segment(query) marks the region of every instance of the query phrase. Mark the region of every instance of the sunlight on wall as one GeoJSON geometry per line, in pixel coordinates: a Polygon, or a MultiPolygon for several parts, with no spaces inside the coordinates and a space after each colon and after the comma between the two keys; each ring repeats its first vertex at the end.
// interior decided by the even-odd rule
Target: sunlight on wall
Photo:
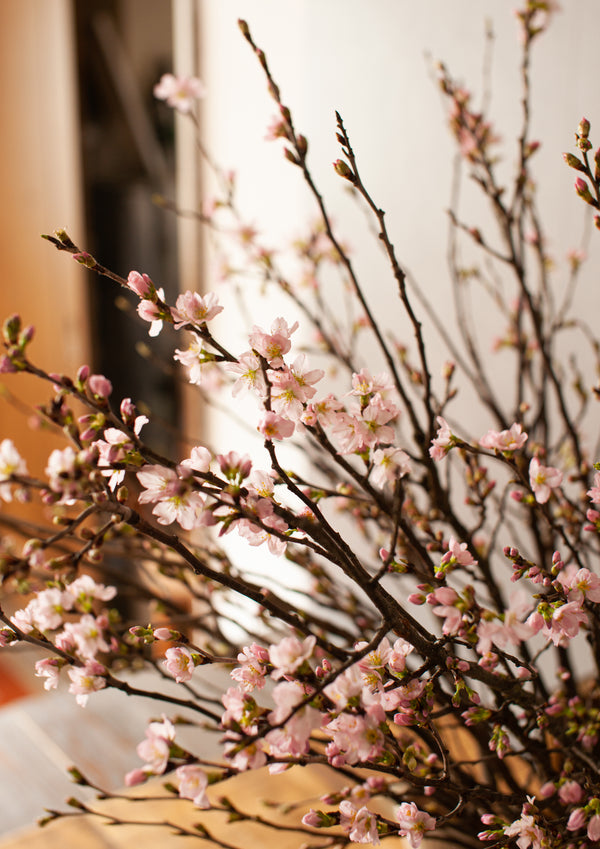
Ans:
{"type": "MultiPolygon", "coordinates": [[[[86,335],[80,331],[84,326],[86,295],[80,268],[39,238],[41,233],[50,233],[59,226],[82,232],[79,145],[72,20],[69,3],[63,0],[44,5],[32,0],[0,4],[0,77],[4,83],[0,113],[2,132],[0,139],[0,184],[3,190],[0,211],[0,318],[19,312],[25,324],[35,324],[37,333],[31,353],[48,368],[57,372],[73,370],[89,358],[86,335]]],[[[31,470],[43,468],[48,454],[48,442],[25,427],[23,413],[4,402],[0,407],[3,437],[13,437],[28,457],[31,470]]],[[[44,400],[39,381],[12,380],[10,375],[2,377],[2,384],[29,406],[44,400]]]]}

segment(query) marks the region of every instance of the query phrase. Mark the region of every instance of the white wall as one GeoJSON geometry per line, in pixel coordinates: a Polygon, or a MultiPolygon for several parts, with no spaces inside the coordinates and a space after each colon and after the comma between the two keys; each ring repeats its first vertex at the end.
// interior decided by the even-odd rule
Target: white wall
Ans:
{"type": "MultiPolygon", "coordinates": [[[[257,44],[265,50],[285,103],[291,107],[297,128],[311,140],[310,165],[333,211],[342,236],[353,245],[353,257],[378,314],[400,329],[405,326],[386,267],[365,232],[364,217],[347,198],[343,182],[334,174],[330,163],[340,154],[335,138],[334,109],[340,110],[357,154],[363,177],[378,204],[387,210],[387,222],[401,260],[446,316],[451,305],[446,260],[447,217],[455,147],[446,128],[445,110],[431,70],[435,60],[443,60],[455,76],[474,92],[476,105],[482,96],[486,22],[490,21],[495,35],[490,80],[491,116],[503,136],[501,175],[511,176],[516,154],[516,135],[520,127],[518,27],[510,4],[503,0],[428,0],[418,3],[401,0],[307,0],[281,3],[268,0],[198,0],[200,12],[201,72],[210,92],[203,106],[203,126],[210,147],[221,164],[237,171],[241,202],[249,218],[260,226],[269,245],[299,232],[315,211],[298,171],[283,160],[280,143],[264,141],[265,130],[275,110],[257,61],[235,25],[239,15],[247,20],[257,44]]],[[[533,135],[544,143],[533,164],[540,179],[539,198],[547,229],[549,251],[557,264],[559,289],[566,274],[565,252],[580,245],[585,210],[572,191],[575,174],[562,163],[561,152],[572,149],[573,134],[583,113],[592,120],[592,140],[600,141],[600,113],[596,113],[600,57],[594,43],[600,22],[600,7],[592,0],[569,0],[534,48],[532,81],[533,135]]],[[[590,266],[583,279],[578,298],[585,313],[598,309],[596,276],[590,266]]],[[[467,223],[480,226],[486,219],[472,186],[464,188],[462,211],[467,223]]],[[[441,350],[433,355],[432,370],[435,374],[444,355],[441,350]]],[[[280,309],[264,307],[265,322],[280,309]]],[[[207,289],[215,285],[209,276],[207,289]]]]}

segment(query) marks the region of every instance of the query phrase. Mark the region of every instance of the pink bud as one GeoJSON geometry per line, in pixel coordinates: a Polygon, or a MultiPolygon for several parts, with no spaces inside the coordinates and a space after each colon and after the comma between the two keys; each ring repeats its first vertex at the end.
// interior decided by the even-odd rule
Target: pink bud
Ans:
{"type": "Polygon", "coordinates": [[[583,798],[584,792],[579,783],[573,780],[568,780],[559,788],[559,797],[563,803],[568,804],[567,803],[576,804],[583,798]]]}
{"type": "Polygon", "coordinates": [[[128,276],[127,281],[128,287],[142,298],[147,299],[153,298],[156,292],[154,285],[147,274],[141,274],[136,271],[131,271],[128,276]]]}
{"type": "Polygon", "coordinates": [[[138,768],[133,770],[126,774],[124,778],[124,782],[127,787],[131,787],[143,783],[148,779],[149,775],[147,772],[140,768],[138,768]]]}
{"type": "Polygon", "coordinates": [[[112,384],[107,378],[102,375],[92,375],[89,377],[88,384],[89,388],[93,395],[97,396],[104,399],[110,395],[112,391],[112,384]]]}
{"type": "Polygon", "coordinates": [[[0,359],[0,374],[4,374],[13,373],[17,372],[17,369],[9,356],[3,355],[0,359]]]}
{"type": "Polygon", "coordinates": [[[583,808],[574,809],[568,819],[567,826],[568,831],[575,831],[584,826],[586,821],[586,817],[585,812],[583,808]]]}
{"type": "Polygon", "coordinates": [[[417,593],[413,593],[408,596],[407,601],[413,604],[420,605],[425,604],[425,598],[423,594],[417,593]]]}

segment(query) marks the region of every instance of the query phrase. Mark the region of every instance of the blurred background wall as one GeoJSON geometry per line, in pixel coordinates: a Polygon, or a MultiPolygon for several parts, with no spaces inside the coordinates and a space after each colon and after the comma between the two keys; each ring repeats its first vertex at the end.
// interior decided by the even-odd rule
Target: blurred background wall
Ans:
{"type": "MultiPolygon", "coordinates": [[[[85,361],[114,380],[116,398],[132,394],[152,407],[167,427],[155,437],[168,445],[168,428],[178,419],[181,394],[168,367],[153,372],[139,355],[148,333],[131,315],[132,307],[111,284],[85,272],[38,237],[64,225],[78,244],[124,276],[133,268],[147,272],[173,295],[179,288],[218,288],[217,273],[194,222],[180,222],[151,203],[156,191],[192,209],[214,190],[208,177],[200,191],[196,150],[189,126],[152,98],[152,87],[163,71],[201,74],[209,92],[201,107],[202,130],[209,150],[224,168],[236,170],[240,209],[270,247],[296,238],[317,212],[297,171],[284,160],[279,145],[263,138],[275,111],[256,60],[239,32],[236,19],[243,14],[264,50],[299,129],[310,139],[310,166],[329,204],[341,236],[350,246],[377,315],[405,330],[386,265],[367,230],[363,212],[354,205],[330,163],[340,155],[335,138],[334,109],[340,110],[354,145],[364,179],[386,215],[401,261],[446,313],[451,310],[446,263],[447,214],[454,171],[454,150],[432,68],[440,58],[474,94],[476,104],[486,99],[503,139],[499,172],[509,177],[515,162],[515,137],[520,125],[517,22],[505,1],[433,0],[418,5],[404,0],[335,0],[280,3],[264,0],[24,0],[0,4],[1,150],[0,309],[3,316],[16,311],[38,328],[32,354],[55,370],[72,370],[85,361]]],[[[571,0],[534,49],[532,83],[532,134],[543,142],[535,163],[540,180],[539,197],[558,274],[567,271],[566,251],[580,246],[584,231],[584,211],[572,191],[573,175],[560,160],[583,113],[593,121],[600,59],[594,43],[600,12],[594,0],[571,0]]],[[[464,220],[481,227],[490,219],[468,180],[460,199],[464,220]]],[[[5,403],[0,406],[4,434],[26,440],[22,415],[5,403]]],[[[39,389],[7,375],[0,382],[29,404],[40,398],[39,389]]],[[[589,314],[598,306],[594,283],[579,287],[577,308],[589,314]]],[[[30,439],[39,467],[47,453],[37,434],[30,439]]],[[[260,308],[266,322],[284,309],[275,301],[260,308]]],[[[156,355],[168,361],[169,345],[159,348],[156,355]]],[[[446,356],[434,341],[434,362],[446,356]]]]}

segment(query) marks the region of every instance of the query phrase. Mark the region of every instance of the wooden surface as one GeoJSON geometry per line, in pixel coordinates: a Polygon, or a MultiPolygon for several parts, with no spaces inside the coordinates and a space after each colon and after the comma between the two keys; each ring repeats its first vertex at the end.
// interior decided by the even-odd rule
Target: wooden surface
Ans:
{"type": "MultiPolygon", "coordinates": [[[[147,800],[98,802],[95,792],[72,784],[66,769],[75,764],[91,780],[108,791],[121,791],[125,773],[142,764],[134,749],[144,737],[148,718],[159,718],[165,706],[147,699],[131,698],[117,690],[104,690],[92,695],[86,708],[79,707],[65,685],[59,692],[45,693],[29,671],[35,659],[28,651],[18,653],[0,649],[0,681],[7,669],[20,688],[28,681],[39,690],[27,698],[15,698],[0,708],[0,849],[130,849],[139,845],[147,849],[183,849],[212,846],[212,842],[174,835],[170,827],[157,825],[109,826],[102,818],[82,816],[59,819],[41,829],[35,824],[47,809],[70,810],[64,801],[73,795],[97,808],[142,822],[175,822],[188,828],[200,821],[216,836],[241,849],[261,849],[270,845],[282,849],[295,849],[303,843],[311,843],[309,835],[291,831],[274,832],[258,824],[228,823],[223,813],[196,809],[186,801],[168,796],[160,780],[125,792],[132,796],[143,796],[147,800]]],[[[290,824],[298,821],[303,809],[291,813],[287,818],[264,804],[264,800],[280,803],[306,799],[305,809],[318,806],[320,795],[340,788],[345,781],[332,782],[332,771],[322,766],[307,768],[296,767],[281,775],[270,775],[267,770],[245,773],[208,791],[213,801],[224,795],[230,797],[241,810],[290,824]]],[[[211,760],[219,759],[218,735],[212,735],[197,728],[177,726],[177,742],[211,760]]],[[[157,681],[152,673],[140,673],[131,678],[136,687],[154,689],[157,681]]],[[[386,840],[386,848],[406,846],[402,839],[386,840]]],[[[323,833],[315,832],[315,840],[322,842],[323,833]]],[[[208,677],[202,684],[210,687],[208,677]]]]}

